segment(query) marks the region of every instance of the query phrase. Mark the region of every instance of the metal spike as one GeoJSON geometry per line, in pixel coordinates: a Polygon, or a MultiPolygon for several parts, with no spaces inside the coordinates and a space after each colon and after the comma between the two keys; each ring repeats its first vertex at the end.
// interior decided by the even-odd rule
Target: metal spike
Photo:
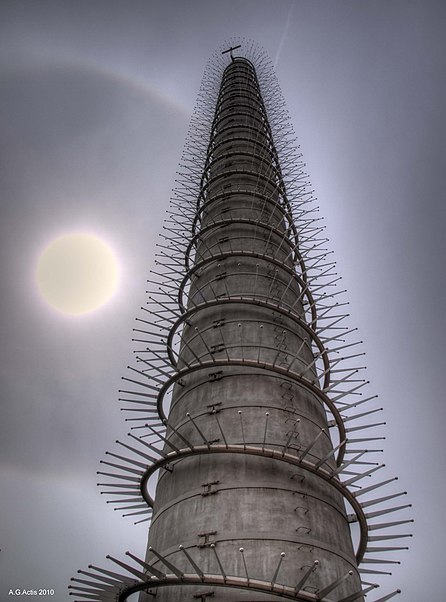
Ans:
{"type": "Polygon", "coordinates": [[[142,438],[136,437],[131,433],[128,433],[129,438],[130,437],[139,443],[148,448],[162,457],[165,458],[167,457],[167,454],[158,448],[143,440],[142,438]]]}
{"type": "Polygon", "coordinates": [[[187,418],[188,418],[195,428],[199,434],[202,439],[204,444],[210,449],[210,444],[208,440],[207,440],[202,432],[195,422],[190,413],[186,413],[187,418]]]}
{"type": "Polygon", "coordinates": [[[327,586],[323,589],[318,591],[317,594],[317,598],[318,602],[322,600],[325,596],[341,584],[345,580],[353,575],[353,571],[350,570],[350,571],[327,586]]]}
{"type": "Polygon", "coordinates": [[[213,414],[215,418],[221,434],[223,440],[225,444],[226,448],[228,448],[228,443],[226,439],[225,435],[222,428],[216,412],[213,412],[213,414]]]}
{"type": "Polygon", "coordinates": [[[182,551],[196,572],[198,576],[200,576],[203,580],[204,574],[202,570],[201,570],[187,551],[183,546],[184,545],[180,545],[178,550],[182,551]]]}
{"type": "Polygon", "coordinates": [[[362,561],[360,561],[364,564],[401,564],[400,561],[395,561],[393,560],[369,558],[363,557],[362,561]]]}
{"type": "Polygon", "coordinates": [[[246,444],[245,439],[243,422],[242,415],[242,411],[240,410],[238,410],[238,414],[240,419],[241,429],[243,444],[245,450],[246,448],[246,444]]]}
{"type": "Polygon", "coordinates": [[[114,578],[121,584],[125,583],[129,585],[133,585],[134,583],[134,579],[132,579],[126,576],[109,570],[94,566],[95,565],[88,565],[88,568],[91,569],[108,576],[114,578]]]}
{"type": "Polygon", "coordinates": [[[149,546],[148,551],[152,552],[158,559],[162,561],[164,565],[172,571],[177,577],[181,578],[183,577],[183,573],[174,565],[163,556],[151,547],[150,548],[149,546]]]}
{"type": "Polygon", "coordinates": [[[169,423],[167,421],[163,421],[166,426],[166,428],[168,428],[172,430],[186,445],[192,452],[194,448],[192,444],[181,434],[180,434],[179,430],[174,427],[169,423]]]}
{"type": "Polygon", "coordinates": [[[395,499],[396,497],[400,497],[403,495],[407,495],[407,491],[401,491],[398,493],[394,493],[391,495],[387,495],[383,497],[377,498],[373,500],[368,500],[365,502],[361,502],[361,507],[366,508],[369,506],[373,506],[376,504],[380,504],[383,502],[387,502],[387,501],[395,499]]]}
{"type": "Polygon", "coordinates": [[[297,419],[293,428],[293,429],[290,434],[282,452],[282,458],[285,454],[290,444],[292,439],[296,432],[296,428],[298,424],[299,424],[301,420],[299,419],[297,419]]]}
{"type": "Polygon", "coordinates": [[[265,412],[265,424],[263,440],[262,447],[262,451],[264,451],[266,440],[267,430],[268,424],[269,412],[265,412]]]}
{"type": "Polygon", "coordinates": [[[385,485],[394,481],[398,480],[398,477],[394,477],[386,480],[373,485],[366,488],[363,488],[353,494],[356,497],[358,497],[369,492],[385,485]]]}
{"type": "Polygon", "coordinates": [[[244,549],[242,546],[239,550],[242,556],[243,563],[247,581],[249,586],[250,577],[249,579],[249,576],[247,566],[244,554],[244,549]]]}
{"type": "Polygon", "coordinates": [[[127,551],[125,554],[131,558],[136,562],[139,564],[153,575],[159,579],[162,580],[166,578],[166,576],[163,572],[156,569],[151,565],[127,551]]]}
{"type": "Polygon", "coordinates": [[[110,600],[116,600],[116,592],[108,592],[107,589],[95,590],[90,589],[81,587],[76,585],[69,585],[67,589],[75,589],[76,591],[75,593],[69,592],[69,595],[79,595],[83,598],[87,600],[97,600],[101,601],[110,600]]]}
{"type": "Polygon", "coordinates": [[[281,552],[278,564],[272,579],[271,582],[271,588],[273,588],[275,584],[284,556],[285,558],[285,553],[283,552],[281,552]]]}
{"type": "Polygon", "coordinates": [[[152,515],[149,515],[148,517],[134,522],[133,524],[135,525],[140,524],[144,522],[146,522],[151,521],[152,515]]]}
{"type": "Polygon", "coordinates": [[[408,505],[397,506],[399,507],[386,508],[382,510],[369,513],[365,514],[366,518],[372,518],[386,514],[401,510],[407,508],[412,507],[412,504],[406,504],[408,505]]]}
{"type": "Polygon", "coordinates": [[[371,542],[389,540],[404,538],[410,538],[414,536],[411,534],[393,534],[391,535],[386,535],[368,536],[368,541],[371,542]]]}
{"type": "Polygon", "coordinates": [[[366,477],[386,466],[383,464],[381,464],[363,473],[344,482],[343,481],[343,485],[347,487],[359,480],[366,477]]]}
{"type": "MultiPolygon", "coordinates": [[[[116,439],[116,443],[137,454],[149,461],[150,463],[154,463],[158,461],[157,459],[147,454],[124,443],[117,440],[116,439]]],[[[140,441],[139,439],[136,440],[140,441]]]]}
{"type": "Polygon", "coordinates": [[[213,551],[219,567],[221,574],[223,576],[225,583],[226,581],[227,576],[224,570],[221,562],[216,549],[216,546],[213,542],[210,546],[210,547],[213,551]]]}
{"type": "Polygon", "coordinates": [[[362,567],[361,566],[358,570],[360,574],[367,574],[392,575],[392,573],[387,571],[374,570],[370,569],[366,569],[362,567]]]}
{"type": "Polygon", "coordinates": [[[347,440],[345,439],[339,443],[336,447],[331,450],[318,461],[315,465],[315,469],[317,470],[333,455],[343,446],[346,444],[347,440]]]}
{"type": "Polygon", "coordinates": [[[390,594],[389,594],[386,596],[382,597],[379,599],[374,602],[385,602],[392,598],[396,595],[401,593],[401,591],[402,590],[398,589],[396,590],[390,594]]]}
{"type": "Polygon", "coordinates": [[[305,457],[311,450],[317,442],[321,436],[325,433],[325,429],[321,429],[321,430],[315,438],[310,444],[302,453],[299,458],[301,462],[305,457]]]}
{"type": "Polygon", "coordinates": [[[394,521],[390,523],[381,523],[377,525],[369,525],[369,531],[375,531],[378,529],[386,529],[389,527],[395,527],[398,525],[406,525],[409,523],[414,523],[413,519],[410,519],[406,520],[400,520],[394,521]]]}
{"type": "Polygon", "coordinates": [[[91,573],[87,571],[82,570],[78,570],[77,573],[87,576],[91,577],[99,581],[103,581],[104,583],[109,584],[113,586],[118,586],[122,584],[121,580],[117,581],[116,578],[111,578],[103,576],[103,575],[91,573]]]}
{"type": "Polygon", "coordinates": [[[97,474],[102,476],[106,476],[132,482],[138,483],[140,482],[140,478],[127,476],[127,475],[118,474],[110,473],[99,471],[97,471],[97,474]]]}
{"type": "Polygon", "coordinates": [[[140,571],[113,557],[107,554],[106,558],[110,560],[116,564],[120,566],[126,570],[140,579],[144,580],[146,577],[146,575],[140,571]]]}
{"type": "Polygon", "coordinates": [[[393,546],[389,547],[367,547],[366,549],[366,553],[371,552],[381,552],[396,551],[406,550],[410,549],[406,546],[407,547],[397,546],[393,546]]]}
{"type": "Polygon", "coordinates": [[[331,478],[337,475],[342,472],[344,472],[346,467],[356,462],[360,457],[366,453],[366,449],[355,456],[354,457],[354,458],[340,465],[339,467],[332,471],[331,476],[331,478]]]}
{"type": "MultiPolygon", "coordinates": [[[[110,591],[116,591],[116,585],[106,585],[102,583],[90,581],[83,579],[76,578],[72,577],[70,581],[93,587],[97,590],[110,591]]],[[[75,588],[79,588],[77,587],[79,586],[76,585],[72,586],[68,586],[70,589],[70,587],[75,588]]]]}
{"type": "Polygon", "coordinates": [[[371,584],[370,586],[344,598],[338,602],[354,602],[368,593],[379,586],[376,584],[371,584]]]}
{"type": "Polygon", "coordinates": [[[145,426],[151,430],[153,434],[157,435],[158,436],[160,440],[164,441],[170,448],[177,452],[180,451],[179,448],[172,443],[170,441],[168,438],[162,435],[154,429],[151,425],[147,424],[145,426]]]}
{"type": "MultiPolygon", "coordinates": [[[[318,568],[319,562],[318,560],[315,560],[313,564],[313,565],[310,566],[301,579],[296,585],[294,589],[295,594],[298,594],[308,580],[312,573],[318,568]]],[[[301,567],[301,571],[303,568],[305,567],[301,567]]]]}

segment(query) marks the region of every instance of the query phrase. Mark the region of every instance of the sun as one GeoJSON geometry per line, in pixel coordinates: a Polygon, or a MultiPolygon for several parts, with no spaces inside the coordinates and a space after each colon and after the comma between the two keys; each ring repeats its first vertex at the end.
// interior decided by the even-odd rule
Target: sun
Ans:
{"type": "Polygon", "coordinates": [[[49,305],[63,314],[74,315],[80,315],[89,313],[104,305],[113,295],[117,288],[118,276],[118,267],[116,259],[111,249],[100,239],[94,235],[82,233],[75,233],[61,236],[50,243],[41,254],[37,264],[36,277],[39,290],[43,298],[49,305]]]}

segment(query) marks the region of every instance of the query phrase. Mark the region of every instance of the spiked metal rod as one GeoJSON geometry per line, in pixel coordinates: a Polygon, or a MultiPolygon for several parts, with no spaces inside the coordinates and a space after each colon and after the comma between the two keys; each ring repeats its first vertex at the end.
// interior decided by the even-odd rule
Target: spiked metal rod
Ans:
{"type": "MultiPolygon", "coordinates": [[[[131,367],[122,401],[135,424],[129,443],[118,442],[120,453],[109,453],[120,462],[103,461],[111,470],[99,473],[110,481],[100,484],[118,510],[136,510],[128,515],[153,512],[145,560],[128,553],[136,566],[111,558],[128,576],[100,569],[88,575],[98,583],[75,580],[70,592],[81,600],[124,600],[139,590],[141,602],[156,598],[161,602],[175,602],[211,596],[220,601],[251,600],[268,601],[290,599],[305,602],[361,602],[374,586],[363,581],[363,575],[387,573],[360,565],[395,563],[393,554],[406,548],[391,542],[409,536],[398,529],[409,521],[404,511],[410,505],[392,507],[391,500],[404,494],[390,490],[373,498],[375,490],[394,482],[391,478],[369,485],[369,478],[384,466],[377,460],[378,449],[354,449],[383,438],[366,432],[384,423],[370,423],[368,417],[383,408],[368,407],[377,396],[363,394],[369,382],[362,377],[362,353],[343,351],[360,343],[354,339],[356,329],[348,327],[335,272],[307,176],[268,57],[251,42],[232,40],[214,57],[205,74],[167,218],[143,318],[138,319],[136,360],[139,368],[131,367]],[[374,524],[376,516],[398,512],[400,520],[374,524]],[[155,498],[147,489],[150,477],[159,474],[155,498]],[[354,547],[349,528],[355,522],[360,527],[354,547]],[[367,430],[363,437],[348,439],[347,432],[367,430]],[[390,545],[367,545],[384,540],[390,545]]],[[[396,591],[379,600],[391,599],[396,591]]]]}

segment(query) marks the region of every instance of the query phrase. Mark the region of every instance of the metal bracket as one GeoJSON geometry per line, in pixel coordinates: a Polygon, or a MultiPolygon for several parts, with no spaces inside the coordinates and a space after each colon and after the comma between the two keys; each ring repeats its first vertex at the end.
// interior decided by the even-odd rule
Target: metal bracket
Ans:
{"type": "Polygon", "coordinates": [[[213,537],[212,536],[216,535],[217,531],[213,530],[213,531],[199,533],[198,536],[203,541],[200,541],[197,545],[198,548],[208,547],[212,545],[216,545],[216,543],[213,537]]]}
{"type": "Polygon", "coordinates": [[[213,354],[221,352],[226,348],[224,344],[222,343],[218,343],[210,346],[210,353],[213,354]]]}
{"type": "Polygon", "coordinates": [[[220,412],[222,408],[218,406],[222,406],[222,402],[215,402],[217,403],[209,404],[205,407],[209,408],[208,413],[211,414],[215,414],[220,412]]]}
{"type": "Polygon", "coordinates": [[[209,373],[209,382],[212,382],[217,381],[223,378],[223,371],[219,371],[215,372],[209,373]]]}
{"type": "Polygon", "coordinates": [[[214,486],[219,484],[221,482],[218,480],[212,482],[204,483],[202,485],[204,489],[202,493],[202,497],[215,494],[219,491],[214,486]]]}

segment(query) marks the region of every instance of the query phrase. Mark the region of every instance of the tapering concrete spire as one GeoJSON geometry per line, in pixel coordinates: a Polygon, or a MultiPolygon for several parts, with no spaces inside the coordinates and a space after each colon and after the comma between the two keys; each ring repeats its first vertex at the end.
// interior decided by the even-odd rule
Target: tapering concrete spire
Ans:
{"type": "MultiPolygon", "coordinates": [[[[370,544],[390,539],[387,529],[392,526],[396,540],[410,536],[399,529],[408,519],[376,524],[373,519],[402,508],[387,503],[405,492],[374,498],[372,491],[395,480],[390,478],[362,488],[364,478],[382,468],[368,444],[383,437],[366,434],[380,423],[369,424],[366,417],[380,409],[355,410],[375,396],[356,397],[368,381],[362,378],[354,343],[347,338],[355,330],[340,325],[346,317],[332,287],[337,278],[325,244],[299,153],[290,154],[289,131],[272,78],[261,86],[252,60],[232,54],[242,46],[231,44],[229,62],[221,71],[211,66],[212,75],[201,91],[202,111],[195,114],[178,187],[165,227],[167,241],[160,245],[159,266],[153,273],[155,287],[147,317],[138,320],[138,368],[132,368],[121,397],[128,408],[132,420],[143,424],[104,462],[113,472],[100,472],[109,481],[101,484],[113,503],[130,515],[151,521],[148,549],[144,561],[130,554],[133,564],[114,559],[131,577],[97,568],[84,574],[99,580],[99,585],[73,586],[79,599],[122,600],[140,590],[140,601],[181,602],[187,600],[268,601],[288,599],[303,602],[360,602],[376,585],[364,579],[385,572],[361,566],[397,562],[379,555],[404,548],[370,544]],[[157,474],[158,479],[155,496],[149,482],[157,474]],[[216,82],[214,99],[208,81],[216,82]],[[378,511],[364,510],[377,503],[378,511]]],[[[397,590],[374,602],[383,602],[398,594],[397,590]]],[[[264,59],[251,49],[251,58],[264,59]]]]}
{"type": "MultiPolygon", "coordinates": [[[[337,488],[314,472],[284,461],[285,454],[305,458],[312,466],[319,463],[327,472],[336,470],[336,456],[329,433],[325,399],[317,374],[314,349],[324,350],[314,330],[311,293],[300,271],[296,237],[287,215],[288,208],[282,190],[281,172],[253,64],[243,58],[235,58],[223,73],[200,195],[201,224],[189,253],[188,268],[180,289],[185,312],[176,328],[183,328],[178,364],[182,382],[175,385],[169,416],[169,443],[181,448],[180,434],[194,445],[203,445],[202,451],[190,455],[160,474],[149,542],[186,572],[188,561],[177,548],[181,542],[205,573],[218,573],[215,551],[226,573],[243,578],[272,580],[280,558],[284,554],[277,576],[281,582],[296,584],[317,558],[319,564],[305,582],[306,591],[314,593],[340,576],[350,575],[336,590],[348,594],[361,589],[343,499],[337,488]],[[208,454],[210,444],[220,447],[218,454],[208,454]]],[[[174,587],[159,591],[157,598],[171,602],[189,599],[191,586],[174,587]]],[[[214,591],[215,600],[252,600],[252,591],[214,591]]],[[[195,587],[194,593],[209,591],[209,587],[195,587]]],[[[149,552],[147,562],[153,563],[157,559],[149,552]]],[[[270,594],[257,599],[277,599],[270,594]]]]}

